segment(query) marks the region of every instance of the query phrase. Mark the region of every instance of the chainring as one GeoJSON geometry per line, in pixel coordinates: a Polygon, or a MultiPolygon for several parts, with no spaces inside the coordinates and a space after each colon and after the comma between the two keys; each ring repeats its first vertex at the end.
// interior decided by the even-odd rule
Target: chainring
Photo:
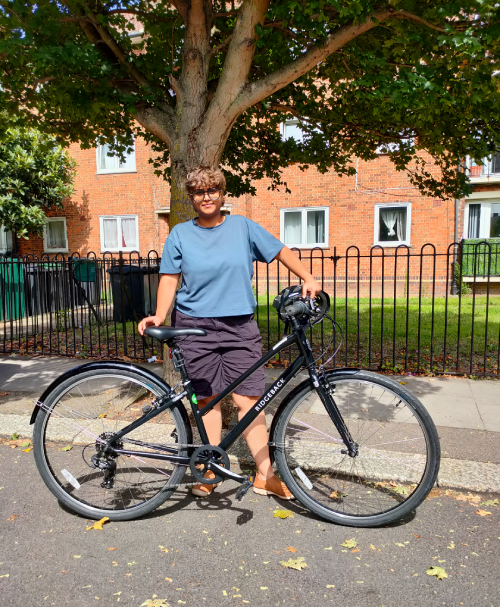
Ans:
{"type": "Polygon", "coordinates": [[[217,446],[211,445],[204,445],[197,448],[193,453],[190,459],[190,470],[196,480],[206,485],[218,484],[225,479],[215,473],[215,478],[211,479],[204,476],[209,469],[209,464],[213,462],[229,470],[230,468],[230,461],[226,452],[217,446]]]}

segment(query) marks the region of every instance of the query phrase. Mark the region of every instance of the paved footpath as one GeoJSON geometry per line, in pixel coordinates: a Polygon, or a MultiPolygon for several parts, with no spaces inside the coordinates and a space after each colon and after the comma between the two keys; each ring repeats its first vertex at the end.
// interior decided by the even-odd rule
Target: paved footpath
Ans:
{"type": "MultiPolygon", "coordinates": [[[[500,492],[500,380],[471,380],[466,378],[394,376],[395,380],[402,383],[421,400],[431,415],[439,431],[443,457],[439,478],[439,486],[475,491],[500,492]]],[[[22,437],[31,437],[32,430],[28,420],[34,404],[46,386],[65,371],[84,364],[83,361],[59,357],[40,357],[0,356],[0,437],[10,437],[15,431],[22,437]]],[[[140,363],[159,375],[163,372],[161,364],[140,363]]],[[[267,380],[269,385],[280,371],[276,369],[266,369],[267,380]]],[[[291,384],[290,389],[305,378],[305,374],[299,374],[291,384]]],[[[243,443],[238,449],[246,451],[243,443]]]]}

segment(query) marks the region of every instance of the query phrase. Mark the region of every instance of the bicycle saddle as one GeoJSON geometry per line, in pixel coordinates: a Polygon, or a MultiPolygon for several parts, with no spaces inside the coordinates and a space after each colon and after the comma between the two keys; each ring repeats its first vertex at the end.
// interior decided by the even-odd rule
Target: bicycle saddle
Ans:
{"type": "Polygon", "coordinates": [[[194,335],[199,336],[203,336],[207,335],[206,331],[202,329],[192,328],[177,328],[166,326],[159,327],[148,327],[144,330],[144,334],[160,341],[161,342],[177,337],[194,335]]]}

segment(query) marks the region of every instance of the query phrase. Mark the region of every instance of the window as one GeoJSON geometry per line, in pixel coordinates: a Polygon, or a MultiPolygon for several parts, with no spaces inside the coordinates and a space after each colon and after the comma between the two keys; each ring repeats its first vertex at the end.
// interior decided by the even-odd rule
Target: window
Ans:
{"type": "Polygon", "coordinates": [[[293,247],[311,248],[317,246],[324,247],[328,247],[328,207],[310,207],[306,208],[281,209],[281,241],[288,246],[293,247]]]}
{"type": "Polygon", "coordinates": [[[110,144],[99,144],[97,147],[97,173],[100,174],[124,172],[136,172],[135,151],[135,141],[132,141],[130,150],[125,153],[124,159],[122,162],[118,155],[110,150],[110,144]]]}
{"type": "Polygon", "coordinates": [[[496,238],[500,237],[500,199],[494,199],[491,201],[480,201],[466,204],[465,208],[464,225],[464,238],[496,238]]]}
{"type": "Polygon", "coordinates": [[[4,228],[0,223],[0,254],[5,254],[8,252],[12,252],[13,247],[13,243],[12,232],[8,230],[4,229],[4,228]]]}
{"type": "Polygon", "coordinates": [[[299,120],[289,120],[282,123],[281,128],[281,133],[282,139],[286,141],[291,138],[297,142],[302,143],[304,139],[304,134],[301,128],[299,120]]]}
{"type": "Polygon", "coordinates": [[[403,245],[410,245],[411,211],[411,203],[375,204],[374,243],[376,245],[392,247],[403,245]]]}
{"type": "Polygon", "coordinates": [[[44,228],[43,238],[44,240],[44,252],[52,252],[59,253],[68,252],[68,247],[66,223],[66,218],[61,218],[48,218],[44,228]]]}
{"type": "Polygon", "coordinates": [[[100,216],[100,228],[101,250],[113,252],[122,251],[131,251],[139,249],[138,220],[138,216],[132,215],[127,216],[100,216]]]}
{"type": "Polygon", "coordinates": [[[481,165],[475,164],[477,163],[468,157],[466,163],[468,171],[468,176],[472,179],[496,177],[496,178],[500,178],[500,154],[494,154],[490,157],[484,158],[481,165]]]}

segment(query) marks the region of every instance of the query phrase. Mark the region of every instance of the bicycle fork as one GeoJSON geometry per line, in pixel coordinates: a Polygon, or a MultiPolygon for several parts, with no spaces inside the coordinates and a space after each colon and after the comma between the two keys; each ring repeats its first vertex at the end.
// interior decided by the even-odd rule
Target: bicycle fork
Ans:
{"type": "Polygon", "coordinates": [[[341,450],[341,453],[355,458],[358,454],[358,444],[354,441],[346,424],[334,400],[334,386],[332,386],[324,373],[318,376],[315,369],[308,368],[314,386],[331,420],[334,424],[347,449],[341,450]]]}

